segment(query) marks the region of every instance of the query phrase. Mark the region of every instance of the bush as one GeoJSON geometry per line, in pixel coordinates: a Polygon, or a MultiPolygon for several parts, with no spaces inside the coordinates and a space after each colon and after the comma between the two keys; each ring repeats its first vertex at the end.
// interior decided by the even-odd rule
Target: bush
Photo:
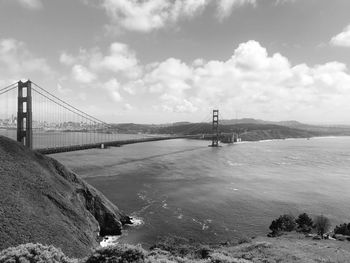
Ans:
{"type": "Polygon", "coordinates": [[[13,263],[17,262],[24,263],[48,263],[46,262],[55,263],[71,263],[76,261],[70,259],[65,256],[61,250],[56,248],[52,246],[45,246],[41,244],[37,244],[27,243],[29,244],[25,244],[15,247],[11,247],[0,252],[0,263],[13,263]]]}
{"type": "Polygon", "coordinates": [[[329,230],[330,226],[330,220],[326,217],[322,215],[318,216],[317,216],[314,221],[314,226],[317,232],[321,237],[323,239],[324,236],[323,235],[329,230]]]}
{"type": "Polygon", "coordinates": [[[126,263],[133,262],[135,263],[144,262],[145,257],[146,253],[140,246],[136,246],[123,244],[97,249],[87,260],[86,263],[102,263],[106,262],[121,263],[126,263]]]}
{"type": "Polygon", "coordinates": [[[346,235],[350,236],[350,223],[346,224],[345,222],[344,224],[342,224],[338,226],[335,227],[334,232],[335,234],[339,234],[346,235]]]}
{"type": "Polygon", "coordinates": [[[300,214],[296,220],[296,222],[298,226],[298,230],[305,233],[309,233],[312,229],[313,225],[313,220],[307,215],[309,214],[304,213],[302,214],[300,214]]]}
{"type": "Polygon", "coordinates": [[[282,215],[277,219],[272,221],[272,222],[269,228],[272,232],[273,235],[276,235],[282,231],[290,232],[294,230],[295,230],[296,226],[295,218],[291,215],[284,214],[286,215],[282,215]]]}
{"type": "Polygon", "coordinates": [[[175,236],[167,236],[158,240],[155,245],[154,245],[150,248],[151,250],[158,249],[170,252],[172,255],[181,257],[200,258],[202,253],[206,253],[201,251],[202,247],[203,247],[200,243],[196,242],[193,240],[181,237],[175,236]]]}

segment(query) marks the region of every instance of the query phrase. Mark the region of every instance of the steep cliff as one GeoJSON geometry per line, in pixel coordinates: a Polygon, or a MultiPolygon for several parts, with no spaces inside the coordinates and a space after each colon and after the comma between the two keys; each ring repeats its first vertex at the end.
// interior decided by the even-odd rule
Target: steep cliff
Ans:
{"type": "Polygon", "coordinates": [[[55,160],[32,151],[9,139],[0,136],[0,249],[4,249],[10,246],[31,242],[38,242],[49,245],[53,245],[62,249],[68,256],[80,257],[89,253],[93,247],[98,246],[98,239],[100,235],[117,235],[121,233],[122,224],[130,223],[130,218],[123,213],[99,192],[55,160]]]}

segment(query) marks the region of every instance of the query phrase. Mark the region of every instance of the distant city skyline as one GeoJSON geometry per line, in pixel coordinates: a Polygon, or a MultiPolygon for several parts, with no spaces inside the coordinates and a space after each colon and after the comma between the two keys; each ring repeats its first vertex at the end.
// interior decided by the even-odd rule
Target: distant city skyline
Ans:
{"type": "Polygon", "coordinates": [[[46,0],[1,0],[0,8],[0,88],[20,79],[29,78],[79,108],[109,123],[169,123],[181,121],[200,122],[208,116],[213,108],[219,108],[224,119],[251,118],[273,121],[293,120],[314,124],[350,124],[350,19],[348,13],[350,1],[346,0],[177,0],[170,1],[156,0],[137,1],[133,0],[46,0]]]}

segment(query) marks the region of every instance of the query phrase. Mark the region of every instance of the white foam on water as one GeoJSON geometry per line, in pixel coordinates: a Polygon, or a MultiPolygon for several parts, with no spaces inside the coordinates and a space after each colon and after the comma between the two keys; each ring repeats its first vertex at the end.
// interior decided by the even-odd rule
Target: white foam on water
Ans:
{"type": "Polygon", "coordinates": [[[117,244],[118,244],[118,239],[122,236],[105,236],[101,242],[100,241],[100,246],[103,247],[113,246],[117,244]]]}
{"type": "Polygon", "coordinates": [[[139,226],[144,224],[144,223],[143,219],[138,217],[132,216],[131,219],[132,225],[129,226],[139,226]]]}
{"type": "Polygon", "coordinates": [[[237,191],[239,191],[239,189],[234,187],[228,187],[228,190],[237,191]]]}
{"type": "Polygon", "coordinates": [[[205,223],[210,223],[213,221],[210,219],[204,221],[206,222],[201,222],[193,218],[192,217],[192,221],[198,224],[202,227],[202,231],[207,230],[209,227],[209,225],[205,223]]]}
{"type": "Polygon", "coordinates": [[[235,162],[227,161],[228,165],[233,166],[243,166],[243,163],[237,163],[235,162]]]}
{"type": "Polygon", "coordinates": [[[178,219],[182,219],[183,218],[183,214],[179,214],[177,217],[178,219]]]}

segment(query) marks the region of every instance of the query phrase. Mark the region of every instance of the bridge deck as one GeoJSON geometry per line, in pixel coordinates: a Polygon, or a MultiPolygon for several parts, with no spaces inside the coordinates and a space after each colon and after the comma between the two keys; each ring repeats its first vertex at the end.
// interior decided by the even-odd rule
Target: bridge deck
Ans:
{"type": "Polygon", "coordinates": [[[52,154],[66,152],[76,151],[97,148],[101,148],[102,144],[106,147],[119,147],[123,145],[139,143],[157,141],[177,139],[211,139],[212,135],[211,134],[208,134],[204,135],[188,135],[176,136],[158,137],[154,137],[138,139],[122,140],[106,142],[95,143],[80,145],[75,145],[59,147],[46,148],[38,149],[34,149],[38,152],[42,154],[52,154]]]}

